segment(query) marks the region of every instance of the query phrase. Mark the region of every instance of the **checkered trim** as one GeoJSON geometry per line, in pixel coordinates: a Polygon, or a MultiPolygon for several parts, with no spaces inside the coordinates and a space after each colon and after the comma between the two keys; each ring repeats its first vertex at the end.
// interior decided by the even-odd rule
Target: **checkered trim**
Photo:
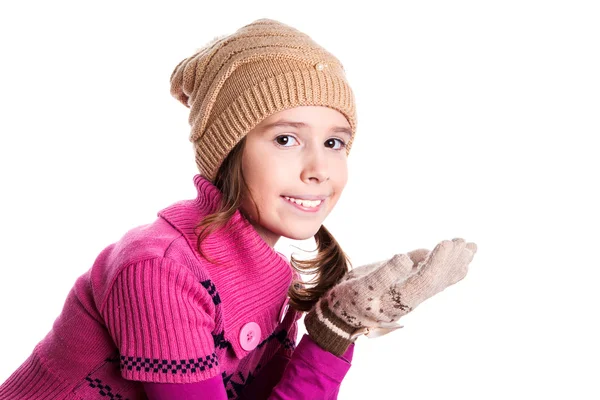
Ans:
{"type": "Polygon", "coordinates": [[[217,354],[213,352],[211,355],[194,359],[171,360],[136,357],[121,356],[121,361],[120,366],[122,370],[131,370],[148,372],[161,373],[182,374],[200,372],[219,366],[217,354]]]}
{"type": "Polygon", "coordinates": [[[214,305],[218,305],[222,302],[221,301],[220,297],[214,284],[211,280],[206,280],[200,282],[204,288],[208,291],[209,295],[211,295],[214,305]]]}
{"type": "Polygon", "coordinates": [[[98,379],[92,379],[89,375],[85,378],[89,383],[90,387],[98,389],[100,395],[107,398],[112,399],[117,399],[130,400],[122,397],[120,394],[113,393],[111,387],[102,383],[102,381],[98,379]]]}

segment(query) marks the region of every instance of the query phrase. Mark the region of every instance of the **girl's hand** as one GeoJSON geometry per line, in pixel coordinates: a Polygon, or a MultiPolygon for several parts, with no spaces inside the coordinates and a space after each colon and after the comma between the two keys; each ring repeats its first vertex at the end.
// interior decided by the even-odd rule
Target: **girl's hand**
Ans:
{"type": "Polygon", "coordinates": [[[398,312],[394,319],[401,317],[414,309],[420,303],[463,279],[467,275],[469,265],[477,251],[477,245],[471,242],[467,243],[462,238],[456,238],[451,241],[447,240],[440,242],[431,253],[427,254],[422,260],[416,263],[415,273],[405,281],[392,287],[386,294],[388,299],[392,299],[398,312]]]}
{"type": "Polygon", "coordinates": [[[390,259],[358,267],[347,273],[346,277],[323,296],[305,318],[306,329],[313,340],[323,348],[339,356],[345,352],[347,348],[359,335],[364,334],[370,337],[379,337],[403,326],[393,323],[411,311],[421,302],[462,279],[466,274],[468,265],[477,249],[475,243],[467,243],[462,239],[440,242],[431,253],[423,248],[406,254],[397,254],[390,259]]]}

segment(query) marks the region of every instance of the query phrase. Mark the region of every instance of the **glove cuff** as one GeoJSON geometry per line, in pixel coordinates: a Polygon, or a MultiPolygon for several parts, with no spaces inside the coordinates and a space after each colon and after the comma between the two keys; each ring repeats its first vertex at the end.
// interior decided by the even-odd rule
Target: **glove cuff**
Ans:
{"type": "Polygon", "coordinates": [[[357,338],[351,338],[353,332],[358,329],[347,324],[334,313],[330,311],[327,299],[321,298],[310,312],[305,317],[304,321],[307,332],[313,341],[322,348],[339,357],[345,353],[348,348],[357,338]]]}

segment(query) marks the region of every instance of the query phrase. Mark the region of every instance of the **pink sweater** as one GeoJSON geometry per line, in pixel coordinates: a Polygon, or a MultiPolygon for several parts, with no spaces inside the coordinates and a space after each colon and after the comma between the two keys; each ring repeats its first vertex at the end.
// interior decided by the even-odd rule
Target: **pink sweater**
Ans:
{"type": "Polygon", "coordinates": [[[305,335],[296,350],[297,326],[301,314],[290,309],[280,321],[280,314],[286,303],[286,293],[295,273],[285,258],[265,243],[238,210],[227,225],[231,229],[217,231],[206,238],[201,248],[217,263],[213,265],[197,253],[195,225],[220,202],[221,193],[207,180],[197,174],[193,179],[199,194],[195,200],[181,201],[160,211],[155,222],[132,229],[100,253],[90,270],[78,278],[50,332],[35,348],[32,354],[0,387],[0,400],[19,399],[146,399],[142,382],[174,383],[221,382],[224,398],[246,397],[252,391],[249,398],[292,399],[306,398],[335,399],[339,386],[349,368],[354,345],[340,358],[321,349],[305,335]]]}

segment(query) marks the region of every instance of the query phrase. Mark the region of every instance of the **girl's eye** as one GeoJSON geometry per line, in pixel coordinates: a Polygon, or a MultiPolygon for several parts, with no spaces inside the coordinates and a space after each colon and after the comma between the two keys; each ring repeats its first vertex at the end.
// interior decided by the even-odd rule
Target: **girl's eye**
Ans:
{"type": "Polygon", "coordinates": [[[296,140],[293,136],[289,135],[280,135],[275,138],[276,143],[280,146],[283,147],[291,147],[286,145],[290,143],[289,137],[290,138],[292,138],[294,140],[296,140]],[[285,139],[286,140],[281,140],[281,139],[285,139]]]}
{"type": "Polygon", "coordinates": [[[334,142],[334,147],[335,145],[335,141],[337,141],[340,143],[340,147],[334,149],[336,150],[340,150],[345,148],[346,147],[346,143],[342,140],[337,138],[332,138],[330,139],[329,139],[324,143],[328,144],[332,142],[334,142]]]}

